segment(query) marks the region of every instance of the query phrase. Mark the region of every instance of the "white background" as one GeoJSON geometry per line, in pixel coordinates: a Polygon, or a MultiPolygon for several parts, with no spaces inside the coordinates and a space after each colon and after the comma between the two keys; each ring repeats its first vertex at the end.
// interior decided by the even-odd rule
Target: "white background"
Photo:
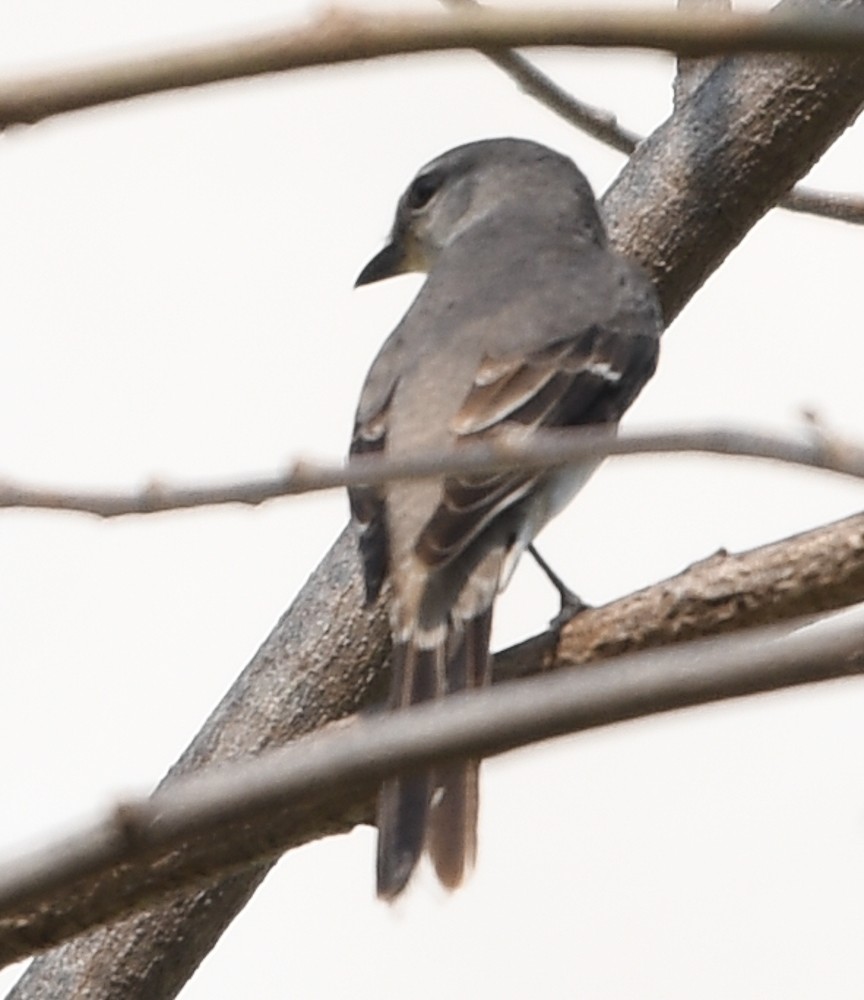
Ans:
{"type": "MultiPolygon", "coordinates": [[[[67,487],[135,488],[151,478],[195,482],[274,472],[295,456],[341,459],[364,371],[418,286],[412,277],[353,292],[353,278],[385,238],[398,194],[421,164],[450,146],[482,137],[511,134],[541,140],[573,156],[602,193],[623,160],[530,101],[477,54],[418,58],[266,78],[139,101],[8,131],[0,143],[0,477],[67,487]]],[[[661,1000],[859,998],[864,980],[864,682],[848,681],[620,726],[515,754],[485,765],[479,867],[467,889],[447,899],[427,876],[392,910],[373,901],[373,831],[366,829],[308,846],[284,859],[183,992],[183,999],[522,997],[661,1000]]],[[[0,797],[0,860],[97,815],[123,793],[148,790],[181,751],[335,538],[347,515],[343,494],[275,501],[260,509],[225,509],[105,522],[75,514],[0,512],[0,797]]],[[[864,229],[775,211],[748,236],[665,336],[659,373],[630,412],[629,427],[726,423],[793,430],[805,405],[841,432],[862,438],[860,285],[864,229]]],[[[673,573],[721,547],[744,549],[858,510],[864,490],[839,479],[741,461],[654,457],[610,462],[541,540],[541,549],[585,599],[598,604],[673,573]]],[[[315,8],[291,1],[0,0],[0,73],[303,18],[315,8]]],[[[568,51],[537,59],[583,99],[614,109],[628,126],[648,132],[668,114],[673,63],[662,56],[568,51]]],[[[497,646],[534,634],[556,610],[556,599],[533,566],[525,565],[500,605],[497,646]]],[[[809,179],[832,189],[860,190],[864,132],[849,132],[809,179]]],[[[0,972],[0,986],[11,986],[21,969],[0,972]]]]}

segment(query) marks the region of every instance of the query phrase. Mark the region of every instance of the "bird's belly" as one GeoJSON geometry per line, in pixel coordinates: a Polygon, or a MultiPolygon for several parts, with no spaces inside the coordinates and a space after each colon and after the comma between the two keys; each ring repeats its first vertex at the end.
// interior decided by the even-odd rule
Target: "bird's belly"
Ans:
{"type": "Polygon", "coordinates": [[[527,509],[527,515],[523,521],[517,536],[505,559],[499,582],[499,590],[503,590],[507,585],[522,554],[545,525],[565,508],[576,494],[585,484],[603,459],[597,459],[582,462],[551,471],[544,481],[544,486],[527,509]]]}
{"type": "Polygon", "coordinates": [[[535,535],[549,521],[563,511],[577,493],[581,490],[602,460],[584,461],[575,466],[567,466],[553,471],[550,475],[547,496],[545,516],[537,525],[535,535]]]}

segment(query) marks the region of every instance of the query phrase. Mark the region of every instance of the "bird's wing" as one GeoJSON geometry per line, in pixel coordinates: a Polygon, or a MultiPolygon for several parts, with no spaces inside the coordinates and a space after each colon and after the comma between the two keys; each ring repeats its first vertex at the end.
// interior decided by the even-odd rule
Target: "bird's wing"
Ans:
{"type": "MultiPolygon", "coordinates": [[[[594,325],[570,337],[559,339],[532,353],[485,357],[479,366],[470,390],[449,425],[458,442],[493,442],[503,434],[527,436],[536,429],[616,422],[653,372],[656,364],[658,339],[654,324],[646,324],[643,333],[594,325]]],[[[530,493],[544,474],[541,470],[446,476],[440,504],[418,539],[416,552],[430,568],[444,565],[461,552],[481,533],[494,517],[530,493]]]]}
{"type": "MultiPolygon", "coordinates": [[[[398,366],[395,348],[387,342],[373,365],[363,389],[358,407],[349,453],[351,457],[372,454],[383,454],[386,444],[390,408],[398,382],[398,366]]],[[[389,544],[386,514],[385,492],[383,486],[354,486],[348,490],[352,516],[359,533],[359,547],[363,564],[367,605],[374,602],[379,594],[388,569],[389,544]]]]}

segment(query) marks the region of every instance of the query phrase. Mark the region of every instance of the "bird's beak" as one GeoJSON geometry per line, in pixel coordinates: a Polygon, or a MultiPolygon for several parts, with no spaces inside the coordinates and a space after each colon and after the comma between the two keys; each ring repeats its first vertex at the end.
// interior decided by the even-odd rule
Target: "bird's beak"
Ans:
{"type": "Polygon", "coordinates": [[[409,269],[406,265],[405,247],[399,242],[394,240],[387,244],[363,269],[355,281],[355,287],[370,284],[402,273],[409,269]]]}

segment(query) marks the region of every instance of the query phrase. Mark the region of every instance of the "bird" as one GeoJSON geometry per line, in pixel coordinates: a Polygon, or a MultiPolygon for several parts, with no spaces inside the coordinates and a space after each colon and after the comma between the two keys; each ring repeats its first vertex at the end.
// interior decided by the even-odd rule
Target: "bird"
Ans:
{"type": "MultiPolygon", "coordinates": [[[[526,442],[543,429],[615,424],[655,371],[663,320],[654,286],[642,267],[610,250],[597,201],[587,180],[569,157],[526,139],[498,138],[471,142],[445,152],[421,168],[399,200],[388,242],[361,271],[355,283],[359,287],[410,271],[427,275],[413,303],[381,348],[368,373],[357,408],[349,454],[401,458],[455,452],[468,443],[526,442]]],[[[349,488],[368,605],[388,591],[392,647],[390,711],[486,685],[490,679],[490,639],[494,601],[539,530],[568,503],[600,463],[596,459],[561,469],[450,474],[419,480],[349,488]]],[[[442,886],[456,889],[475,863],[479,760],[465,760],[386,779],[378,793],[377,893],[390,902],[403,892],[425,851],[442,886]]]]}

